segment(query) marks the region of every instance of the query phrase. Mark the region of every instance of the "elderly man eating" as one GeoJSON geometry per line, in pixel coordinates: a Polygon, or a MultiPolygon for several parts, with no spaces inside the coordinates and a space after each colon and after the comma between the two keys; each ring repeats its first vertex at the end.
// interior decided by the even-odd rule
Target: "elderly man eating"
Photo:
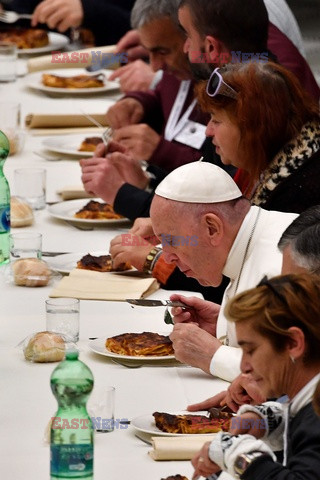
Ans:
{"type": "Polygon", "coordinates": [[[217,166],[201,161],[185,165],[170,173],[158,187],[151,208],[151,219],[155,235],[162,240],[164,257],[167,262],[176,264],[186,275],[195,278],[203,285],[219,286],[224,275],[231,279],[225,292],[221,306],[192,297],[173,296],[181,299],[191,308],[186,311],[174,310],[176,324],[171,335],[177,359],[201,368],[205,371],[229,381],[234,379],[239,373],[241,352],[237,345],[234,328],[226,320],[223,314],[224,306],[228,299],[248,288],[255,286],[264,275],[272,276],[280,273],[282,257],[277,247],[278,241],[282,233],[297,215],[295,214],[265,211],[258,207],[250,205],[229,175],[217,166]],[[186,240],[191,238],[197,239],[191,243],[186,240]]]}

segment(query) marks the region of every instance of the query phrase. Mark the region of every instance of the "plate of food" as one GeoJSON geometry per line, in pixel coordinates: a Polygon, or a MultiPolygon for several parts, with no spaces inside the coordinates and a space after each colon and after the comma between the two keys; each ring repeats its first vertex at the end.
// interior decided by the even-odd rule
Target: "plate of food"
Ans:
{"type": "Polygon", "coordinates": [[[103,272],[121,272],[131,270],[132,266],[127,263],[125,264],[121,264],[118,269],[113,269],[111,255],[107,252],[98,251],[100,252],[84,253],[71,253],[58,255],[49,259],[48,262],[52,268],[60,273],[69,274],[73,269],[77,268],[103,272]]]}
{"type": "Polygon", "coordinates": [[[116,213],[111,205],[105,203],[99,199],[93,199],[88,201],[88,199],[79,199],[75,200],[70,200],[57,203],[48,207],[49,213],[55,218],[66,221],[70,223],[79,224],[90,226],[103,226],[127,223],[128,219],[116,213]]]}
{"type": "Polygon", "coordinates": [[[45,53],[50,51],[63,49],[69,42],[69,38],[63,34],[52,32],[47,32],[46,30],[35,28],[19,28],[16,27],[12,28],[6,28],[0,31],[0,42],[11,43],[17,45],[19,55],[45,53]]]}
{"type": "Polygon", "coordinates": [[[78,134],[76,135],[58,135],[51,138],[45,139],[42,143],[43,148],[50,151],[63,154],[71,155],[84,158],[85,157],[92,157],[97,145],[102,142],[102,137],[97,134],[96,136],[86,136],[82,134],[78,134]]]}
{"type": "Polygon", "coordinates": [[[172,343],[168,335],[163,335],[152,332],[142,332],[140,333],[126,333],[118,335],[112,337],[100,338],[90,341],[89,348],[94,352],[114,359],[147,361],[162,360],[168,360],[175,359],[172,343]]]}
{"type": "Polygon", "coordinates": [[[29,74],[26,79],[26,85],[30,88],[48,93],[63,94],[74,94],[78,95],[85,94],[92,94],[103,93],[119,89],[119,82],[108,81],[106,73],[88,73],[85,69],[70,68],[62,70],[62,69],[42,71],[29,74]]]}
{"type": "Polygon", "coordinates": [[[131,425],[138,430],[144,433],[163,436],[198,435],[211,435],[222,430],[228,431],[232,414],[224,412],[221,412],[221,417],[211,417],[207,411],[195,412],[182,411],[180,412],[173,412],[169,413],[165,412],[155,412],[137,417],[131,421],[131,425]]]}

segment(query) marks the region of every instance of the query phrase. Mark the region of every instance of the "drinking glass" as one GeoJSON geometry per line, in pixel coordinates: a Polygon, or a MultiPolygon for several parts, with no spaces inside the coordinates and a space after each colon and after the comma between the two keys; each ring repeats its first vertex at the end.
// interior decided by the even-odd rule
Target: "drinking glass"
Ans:
{"type": "Polygon", "coordinates": [[[111,386],[95,385],[92,393],[90,396],[88,403],[88,412],[92,419],[93,424],[93,428],[98,432],[106,433],[114,431],[114,415],[115,393],[115,387],[111,386]]]}
{"type": "Polygon", "coordinates": [[[58,333],[65,335],[66,341],[75,342],[79,341],[79,327],[80,307],[80,303],[79,299],[71,298],[51,298],[45,301],[46,313],[46,331],[58,333]]]}
{"type": "Polygon", "coordinates": [[[19,197],[26,201],[35,210],[44,209],[46,205],[46,170],[41,168],[19,168],[14,171],[14,176],[15,194],[19,197]]]}
{"type": "Polygon", "coordinates": [[[0,43],[0,82],[12,82],[16,80],[16,75],[17,53],[17,49],[16,45],[9,44],[5,43],[0,43]]]}

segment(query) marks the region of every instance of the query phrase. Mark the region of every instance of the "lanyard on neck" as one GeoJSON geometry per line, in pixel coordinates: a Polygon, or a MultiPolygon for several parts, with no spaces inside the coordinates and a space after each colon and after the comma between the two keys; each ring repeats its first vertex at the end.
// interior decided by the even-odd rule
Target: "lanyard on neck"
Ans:
{"type": "Polygon", "coordinates": [[[190,88],[191,82],[190,80],[185,80],[181,82],[178,93],[168,119],[164,134],[164,138],[168,141],[172,141],[175,136],[182,130],[186,123],[193,109],[196,104],[196,99],[194,99],[182,117],[178,120],[180,116],[182,109],[188,94],[190,88]]]}

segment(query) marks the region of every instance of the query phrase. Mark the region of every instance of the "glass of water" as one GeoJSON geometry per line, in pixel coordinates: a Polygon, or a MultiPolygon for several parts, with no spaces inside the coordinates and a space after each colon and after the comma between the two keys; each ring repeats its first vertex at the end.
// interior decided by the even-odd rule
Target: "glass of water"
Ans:
{"type": "Polygon", "coordinates": [[[79,327],[80,307],[80,303],[79,299],[71,298],[51,298],[45,301],[46,313],[46,330],[50,332],[60,333],[64,335],[67,341],[76,342],[79,340],[79,327]]]}
{"type": "Polygon", "coordinates": [[[17,53],[17,46],[12,44],[4,43],[0,43],[0,82],[12,82],[16,80],[16,75],[17,53]]]}
{"type": "Polygon", "coordinates": [[[19,168],[14,170],[14,180],[15,194],[19,197],[26,201],[34,210],[38,210],[46,208],[46,170],[42,168],[24,167],[26,168],[19,168]]]}
{"type": "Polygon", "coordinates": [[[34,232],[20,232],[16,233],[12,233],[9,235],[10,249],[10,262],[13,262],[18,259],[35,258],[41,259],[42,255],[42,234],[34,232]]]}

